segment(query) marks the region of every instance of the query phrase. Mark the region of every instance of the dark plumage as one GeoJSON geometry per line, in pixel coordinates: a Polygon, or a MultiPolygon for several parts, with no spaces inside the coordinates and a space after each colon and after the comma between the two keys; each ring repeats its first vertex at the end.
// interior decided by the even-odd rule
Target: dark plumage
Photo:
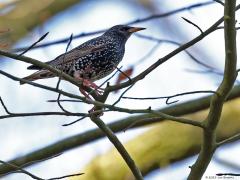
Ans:
{"type": "MultiPolygon", "coordinates": [[[[110,74],[116,67],[122,59],[124,55],[125,49],[125,44],[128,39],[132,33],[145,29],[146,28],[140,28],[123,25],[116,25],[109,29],[102,35],[96,38],[90,40],[73,49],[72,50],[57,57],[53,60],[46,63],[70,75],[75,78],[80,79],[84,79],[88,80],[92,82],[96,80],[100,79],[110,74]]],[[[33,80],[55,77],[54,74],[47,70],[34,65],[28,67],[28,69],[37,70],[38,71],[29,76],[25,77],[24,80],[35,81],[33,80]]]]}

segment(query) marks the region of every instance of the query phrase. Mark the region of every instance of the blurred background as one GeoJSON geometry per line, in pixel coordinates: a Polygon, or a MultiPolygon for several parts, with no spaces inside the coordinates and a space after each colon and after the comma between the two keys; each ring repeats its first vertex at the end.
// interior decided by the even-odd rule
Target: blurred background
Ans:
{"type": "MultiPolygon", "coordinates": [[[[72,33],[74,37],[79,34],[104,30],[118,24],[124,24],[147,17],[198,4],[199,6],[186,9],[172,15],[161,18],[150,19],[133,25],[148,28],[130,38],[126,45],[126,52],[123,60],[120,65],[123,70],[133,70],[131,77],[135,76],[160,58],[177,48],[176,44],[169,43],[143,38],[142,35],[161,40],[170,40],[183,44],[200,34],[198,29],[182,19],[182,17],[186,18],[197,24],[203,31],[207,29],[223,15],[223,6],[213,1],[199,0],[188,1],[146,0],[52,0],[0,0],[0,48],[13,52],[20,48],[30,46],[46,33],[50,32],[39,45],[63,39],[68,39],[72,33]]],[[[223,30],[217,30],[187,50],[198,60],[214,68],[210,69],[203,66],[196,62],[183,51],[162,65],[128,91],[126,96],[137,97],[146,97],[167,96],[189,91],[206,90],[215,90],[221,81],[224,63],[224,45],[223,30]]],[[[8,118],[0,120],[0,136],[1,140],[0,159],[6,161],[22,156],[71,136],[86,132],[97,127],[87,118],[71,126],[64,127],[61,125],[77,119],[73,117],[53,116],[40,116],[36,117],[8,118]]],[[[73,148],[54,158],[26,167],[28,171],[43,178],[56,177],[85,171],[98,157],[106,156],[113,147],[106,137],[82,146],[73,148]]],[[[19,86],[19,83],[0,75],[0,95],[8,108],[12,112],[61,111],[56,103],[50,103],[46,101],[57,99],[58,94],[27,85],[19,86]]],[[[149,168],[146,172],[145,180],[170,179],[185,179],[190,171],[189,167],[195,162],[197,156],[190,155],[177,159],[159,163],[159,167],[149,168]]],[[[226,172],[240,172],[240,162],[239,150],[240,146],[238,142],[221,147],[216,153],[206,172],[204,177],[226,172]]],[[[67,42],[39,48],[32,49],[24,55],[43,61],[48,61],[65,52],[67,42]]],[[[24,77],[32,72],[25,69],[29,64],[11,59],[0,57],[0,69],[18,77],[24,77]]],[[[154,109],[162,108],[167,106],[164,100],[140,101],[123,99],[117,106],[132,108],[146,108],[150,106],[154,109]]],[[[155,125],[128,130],[117,134],[123,143],[132,142],[151,130],[155,125]]],[[[148,140],[162,139],[161,143],[181,139],[181,135],[171,135],[167,130],[169,124],[157,125],[161,129],[157,131],[167,132],[168,136],[162,137],[158,134],[151,134],[154,138],[148,140]]],[[[73,112],[87,112],[92,106],[80,103],[62,103],[66,109],[73,112]]],[[[103,119],[105,123],[113,122],[130,116],[127,114],[114,112],[104,113],[103,119]]],[[[92,38],[101,34],[96,34],[73,39],[71,44],[70,49],[92,38]]],[[[79,94],[78,88],[67,82],[61,82],[60,88],[75,94],[79,94]]],[[[32,179],[28,176],[16,173],[1,177],[6,180],[27,179],[32,179]]],[[[179,103],[205,96],[206,94],[194,94],[177,98],[179,103]]],[[[37,82],[54,87],[59,79],[54,78],[47,80],[40,80],[37,82]]],[[[107,103],[111,104],[117,100],[122,91],[118,91],[110,96],[107,103]]],[[[116,84],[117,75],[110,80],[110,84],[116,84]]],[[[158,149],[153,147],[148,150],[149,155],[158,149]]],[[[5,114],[4,108],[0,106],[0,116],[5,114]]],[[[200,113],[197,118],[204,119],[205,115],[200,113]]],[[[108,179],[97,174],[96,179],[108,179]]],[[[84,175],[78,179],[92,179],[84,175]]],[[[164,152],[160,149],[157,153],[164,156],[164,152]]],[[[188,141],[180,144],[186,147],[188,141]]],[[[120,159],[112,159],[113,162],[118,160],[123,164],[120,159]]],[[[96,83],[101,84],[106,78],[96,83]]],[[[235,120],[240,117],[232,116],[235,120]]],[[[173,149],[170,145],[165,148],[173,149]]],[[[152,143],[157,145],[158,140],[152,143]]],[[[103,160],[103,164],[108,162],[103,160]]]]}

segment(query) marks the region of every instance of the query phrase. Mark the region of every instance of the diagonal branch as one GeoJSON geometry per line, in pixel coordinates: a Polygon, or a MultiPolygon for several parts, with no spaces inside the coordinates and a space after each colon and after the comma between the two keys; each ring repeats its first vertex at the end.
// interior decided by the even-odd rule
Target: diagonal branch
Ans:
{"type": "Polygon", "coordinates": [[[216,148],[217,148],[228,143],[235,142],[233,141],[240,140],[240,133],[237,134],[222,141],[216,144],[216,148]]]}
{"type": "Polygon", "coordinates": [[[110,86],[106,88],[105,92],[106,94],[110,92],[118,90],[124,88],[141,80],[147,75],[154,70],[159,66],[177,54],[185,50],[201,40],[205,37],[211,33],[216,30],[216,29],[223,21],[223,17],[222,17],[209,28],[201,34],[192,40],[184,44],[173,51],[162,58],[161,58],[158,60],[153,64],[138,75],[131,79],[131,81],[129,80],[120,84],[114,86],[110,86]]]}
{"type": "Polygon", "coordinates": [[[107,125],[99,118],[95,116],[90,116],[91,119],[108,138],[116,148],[131,170],[133,174],[137,180],[143,180],[143,178],[141,172],[136,165],[134,161],[129,154],[117,137],[107,125]]]}

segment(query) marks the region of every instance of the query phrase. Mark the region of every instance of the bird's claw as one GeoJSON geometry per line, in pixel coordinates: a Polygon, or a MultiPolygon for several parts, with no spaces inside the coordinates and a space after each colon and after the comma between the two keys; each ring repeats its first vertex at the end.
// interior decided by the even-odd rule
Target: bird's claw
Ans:
{"type": "Polygon", "coordinates": [[[99,95],[103,94],[104,90],[104,89],[99,87],[94,83],[86,79],[83,79],[83,86],[90,87],[94,89],[96,91],[97,95],[99,95]]]}

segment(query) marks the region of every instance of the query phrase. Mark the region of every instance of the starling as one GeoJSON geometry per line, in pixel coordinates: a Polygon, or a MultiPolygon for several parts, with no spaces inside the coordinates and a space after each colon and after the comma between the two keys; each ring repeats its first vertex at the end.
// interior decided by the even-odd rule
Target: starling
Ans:
{"type": "MultiPolygon", "coordinates": [[[[93,82],[102,78],[108,75],[115,70],[117,66],[123,58],[125,50],[125,44],[128,39],[132,33],[145,29],[146,28],[132,27],[125,25],[116,25],[109,29],[102,35],[98,37],[94,38],[63,54],[55,58],[54,60],[46,62],[48,64],[73,77],[82,81],[84,86],[87,86],[95,88],[97,87],[93,82]]],[[[38,70],[38,71],[22,79],[31,81],[48,78],[55,77],[55,74],[46,69],[42,69],[41,67],[35,65],[31,65],[26,69],[34,70],[38,70]]],[[[22,81],[21,84],[25,84],[22,81]]]]}

